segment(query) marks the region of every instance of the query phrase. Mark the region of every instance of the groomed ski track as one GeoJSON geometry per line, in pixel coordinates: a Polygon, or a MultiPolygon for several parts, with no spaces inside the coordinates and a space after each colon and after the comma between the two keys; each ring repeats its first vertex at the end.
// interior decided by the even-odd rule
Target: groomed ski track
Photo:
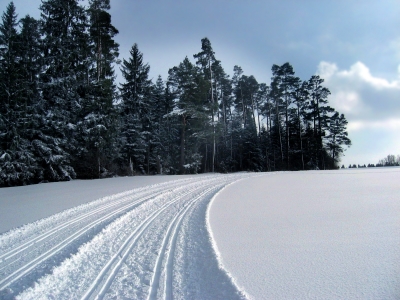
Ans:
{"type": "Polygon", "coordinates": [[[10,231],[0,236],[0,299],[199,299],[243,299],[247,297],[237,288],[230,277],[221,267],[214,249],[206,218],[208,206],[215,195],[228,185],[253,175],[244,173],[230,175],[211,175],[178,180],[144,187],[105,197],[10,231]]]}

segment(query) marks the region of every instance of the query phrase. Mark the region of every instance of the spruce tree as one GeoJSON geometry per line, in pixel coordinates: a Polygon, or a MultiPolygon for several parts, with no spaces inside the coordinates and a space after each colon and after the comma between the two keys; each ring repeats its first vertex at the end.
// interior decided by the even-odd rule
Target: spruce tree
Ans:
{"type": "Polygon", "coordinates": [[[2,16],[2,22],[0,25],[0,76],[1,83],[0,88],[0,119],[1,137],[0,146],[3,151],[8,151],[16,147],[18,142],[17,122],[19,95],[21,93],[20,80],[21,72],[18,63],[20,57],[19,48],[19,36],[17,30],[18,23],[17,18],[16,9],[13,2],[10,2],[2,16]]]}
{"type": "Polygon", "coordinates": [[[201,142],[205,137],[203,129],[207,122],[207,111],[203,101],[209,90],[208,82],[204,78],[200,69],[191,63],[187,56],[181,64],[169,70],[168,84],[171,89],[174,96],[176,105],[170,115],[178,118],[180,123],[180,144],[179,167],[179,172],[182,174],[189,172],[197,173],[200,169],[202,157],[199,151],[201,142]]]}
{"type": "Polygon", "coordinates": [[[81,67],[85,69],[87,79],[80,84],[78,92],[82,99],[81,102],[80,117],[77,123],[77,131],[80,132],[77,143],[77,150],[74,159],[74,167],[78,174],[78,177],[85,178],[97,178],[111,175],[116,171],[113,166],[113,157],[116,151],[117,125],[117,113],[114,101],[116,97],[116,87],[114,83],[115,76],[114,75],[113,64],[117,62],[118,52],[119,45],[115,42],[114,38],[118,31],[111,23],[111,15],[107,12],[110,8],[110,1],[106,0],[90,0],[87,12],[89,16],[89,44],[83,49],[86,53],[87,57],[84,65],[81,67]]]}
{"type": "Polygon", "coordinates": [[[67,180],[75,177],[75,173],[71,163],[71,154],[77,152],[76,131],[83,96],[80,88],[85,85],[87,72],[87,51],[89,37],[87,31],[88,26],[86,14],[84,8],[80,6],[77,0],[48,0],[42,2],[40,7],[41,13],[41,33],[43,37],[42,45],[43,57],[43,68],[41,74],[41,85],[45,117],[42,121],[41,138],[35,141],[35,147],[41,159],[42,166],[45,170],[45,179],[50,181],[67,180]]]}
{"type": "Polygon", "coordinates": [[[143,55],[139,50],[137,44],[134,44],[130,51],[130,58],[127,60],[123,60],[121,71],[124,78],[125,82],[121,84],[120,90],[121,96],[121,114],[122,122],[120,132],[123,144],[121,149],[124,159],[125,170],[132,175],[137,172],[145,173],[146,169],[146,157],[148,153],[149,134],[147,128],[149,121],[149,112],[151,104],[151,81],[148,77],[150,66],[143,63],[143,55]]]}
{"type": "Polygon", "coordinates": [[[12,1],[2,16],[2,22],[0,25],[0,186],[9,186],[27,184],[34,182],[36,167],[35,159],[30,147],[30,142],[27,138],[26,131],[30,121],[29,116],[29,112],[30,104],[26,96],[27,90],[29,87],[25,85],[24,76],[24,64],[23,41],[17,29],[18,24],[16,10],[12,1]]]}

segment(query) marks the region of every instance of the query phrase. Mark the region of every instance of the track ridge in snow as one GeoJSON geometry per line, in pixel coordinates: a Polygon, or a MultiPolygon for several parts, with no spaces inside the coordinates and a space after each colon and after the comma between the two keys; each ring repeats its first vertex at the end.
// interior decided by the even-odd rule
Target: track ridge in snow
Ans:
{"type": "MultiPolygon", "coordinates": [[[[183,184],[175,181],[174,181],[169,184],[165,191],[165,184],[156,185],[148,189],[143,188],[117,194],[95,201],[92,203],[58,214],[61,218],[66,214],[70,215],[70,211],[78,211],[77,216],[60,223],[53,228],[48,230],[41,228],[35,231],[41,230],[45,231],[35,236],[25,236],[26,240],[17,246],[18,243],[12,243],[10,249],[0,254],[0,291],[10,286],[15,282],[36,268],[43,264],[50,258],[55,257],[58,252],[75,242],[74,249],[91,239],[93,235],[98,233],[103,226],[108,224],[128,211],[145,202],[169,191],[174,188],[183,184]],[[21,260],[21,256],[30,258],[21,260]],[[94,230],[96,226],[100,226],[98,230],[94,230]],[[92,208],[86,212],[87,207],[92,208]],[[112,199],[113,203],[107,203],[112,199]],[[1,276],[7,272],[7,276],[1,276]],[[77,240],[81,237],[84,237],[79,241],[77,240]],[[97,207],[99,203],[103,205],[97,207]],[[57,235],[57,239],[52,237],[57,235]],[[40,247],[40,251],[36,250],[40,247]]],[[[38,222],[39,228],[41,223],[48,223],[46,218],[43,222],[38,222]]],[[[52,261],[63,261],[63,256],[58,259],[52,261]]],[[[12,290],[19,288],[14,286],[12,290]]],[[[27,280],[23,281],[25,286],[27,280]]]]}
{"type": "Polygon", "coordinates": [[[245,173],[230,175],[221,175],[217,174],[177,180],[136,189],[105,197],[10,231],[0,236],[0,299],[34,299],[51,296],[57,299],[97,299],[120,298],[159,299],[185,298],[195,295],[211,295],[213,299],[236,298],[241,299],[243,295],[226,279],[226,275],[219,267],[213,251],[206,223],[206,208],[215,194],[225,186],[233,182],[253,175],[245,173]],[[211,266],[203,272],[214,272],[220,282],[214,282],[211,275],[198,271],[212,261],[211,266]],[[199,285],[187,273],[193,272],[204,283],[199,285]],[[201,257],[208,254],[207,261],[201,257]]]}

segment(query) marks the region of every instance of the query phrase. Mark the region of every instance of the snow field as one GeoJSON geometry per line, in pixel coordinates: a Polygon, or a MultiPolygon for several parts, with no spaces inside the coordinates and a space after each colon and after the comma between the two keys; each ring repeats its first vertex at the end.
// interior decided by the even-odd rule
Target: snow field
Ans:
{"type": "Polygon", "coordinates": [[[374,169],[267,173],[259,177],[243,180],[222,190],[210,208],[209,215],[210,226],[225,269],[234,276],[236,285],[243,289],[254,299],[378,299],[391,300],[400,299],[400,168],[378,168],[374,169]]]}
{"type": "MultiPolygon", "coordinates": [[[[400,168],[265,173],[259,174],[212,175],[164,178],[157,177],[138,178],[138,183],[126,178],[83,182],[79,181],[0,190],[0,205],[11,199],[24,199],[28,190],[40,209],[47,205],[50,209],[34,213],[47,215],[64,201],[71,205],[80,202],[84,204],[17,228],[0,235],[0,299],[222,299],[400,299],[400,187],[398,183],[400,168]],[[54,198],[53,207],[42,196],[55,197],[57,189],[60,199],[54,198]],[[101,199],[89,202],[94,195],[103,195],[101,199]],[[104,197],[106,191],[114,191],[110,196],[104,197]],[[85,188],[84,183],[91,187],[89,193],[85,188]],[[131,187],[135,188],[124,192],[120,191],[131,187]],[[14,195],[5,200],[4,195],[14,195]]],[[[21,214],[13,224],[26,224],[25,215],[21,214]]],[[[7,224],[0,224],[0,228],[7,228],[7,224]]]]}
{"type": "Polygon", "coordinates": [[[211,198],[229,183],[251,176],[247,173],[236,175],[219,175],[203,176],[168,182],[113,195],[66,211],[36,222],[8,232],[0,236],[0,298],[5,299],[93,299],[101,298],[172,299],[202,298],[206,296],[210,299],[239,299],[244,298],[227,275],[218,265],[206,225],[206,211],[211,198]]]}

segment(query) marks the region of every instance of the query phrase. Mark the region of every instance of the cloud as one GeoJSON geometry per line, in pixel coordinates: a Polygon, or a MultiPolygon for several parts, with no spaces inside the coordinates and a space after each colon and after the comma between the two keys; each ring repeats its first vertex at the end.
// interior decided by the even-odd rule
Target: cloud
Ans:
{"type": "Polygon", "coordinates": [[[350,132],[367,129],[383,129],[387,131],[390,130],[400,130],[400,118],[398,119],[392,119],[381,121],[372,121],[368,122],[362,121],[354,121],[349,124],[347,128],[350,132]]]}
{"type": "Polygon", "coordinates": [[[340,70],[336,64],[323,61],[319,64],[317,72],[325,81],[325,86],[329,88],[331,92],[330,101],[331,105],[340,112],[344,113],[350,121],[363,121],[364,123],[372,121],[382,121],[390,119],[400,119],[400,79],[390,81],[384,78],[373,76],[367,66],[361,62],[357,62],[351,66],[348,70],[340,70]]]}
{"type": "MultiPolygon", "coordinates": [[[[400,154],[400,76],[398,76],[396,80],[391,80],[373,75],[368,67],[361,62],[357,62],[345,70],[340,70],[336,64],[323,61],[318,66],[317,74],[321,76],[325,80],[324,84],[331,92],[329,99],[330,105],[340,112],[345,114],[349,122],[347,128],[352,145],[346,152],[341,162],[346,165],[355,163],[360,164],[376,163],[382,158],[389,154],[400,154]]],[[[400,75],[400,66],[398,70],[400,75]]]]}

